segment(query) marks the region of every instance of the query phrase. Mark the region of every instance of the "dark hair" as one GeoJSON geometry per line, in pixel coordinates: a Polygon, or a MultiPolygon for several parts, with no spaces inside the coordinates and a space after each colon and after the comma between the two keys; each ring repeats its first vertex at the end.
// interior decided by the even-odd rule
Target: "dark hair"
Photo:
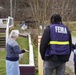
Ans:
{"type": "Polygon", "coordinates": [[[62,17],[58,14],[53,14],[50,19],[50,20],[52,24],[57,23],[62,23],[62,17]]]}

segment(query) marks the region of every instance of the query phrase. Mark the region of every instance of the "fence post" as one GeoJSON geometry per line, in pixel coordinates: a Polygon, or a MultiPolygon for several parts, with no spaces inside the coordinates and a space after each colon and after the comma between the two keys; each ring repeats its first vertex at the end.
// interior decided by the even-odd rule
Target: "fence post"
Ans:
{"type": "Polygon", "coordinates": [[[38,75],[43,75],[43,60],[41,58],[39,49],[40,45],[40,41],[42,36],[38,36],[38,75]]]}
{"type": "Polygon", "coordinates": [[[6,42],[7,44],[7,40],[9,35],[9,18],[11,17],[8,17],[7,21],[6,32],[6,42]]]}

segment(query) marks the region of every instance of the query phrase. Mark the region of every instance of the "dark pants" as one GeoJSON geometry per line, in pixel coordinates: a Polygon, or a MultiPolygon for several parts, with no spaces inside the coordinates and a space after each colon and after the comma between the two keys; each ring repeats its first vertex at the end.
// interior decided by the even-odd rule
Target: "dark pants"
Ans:
{"type": "Polygon", "coordinates": [[[53,71],[56,70],[56,75],[64,75],[65,71],[65,63],[57,62],[48,61],[44,61],[44,75],[53,75],[53,71]]]}
{"type": "Polygon", "coordinates": [[[74,69],[75,75],[76,75],[76,62],[74,62],[74,69]]]}

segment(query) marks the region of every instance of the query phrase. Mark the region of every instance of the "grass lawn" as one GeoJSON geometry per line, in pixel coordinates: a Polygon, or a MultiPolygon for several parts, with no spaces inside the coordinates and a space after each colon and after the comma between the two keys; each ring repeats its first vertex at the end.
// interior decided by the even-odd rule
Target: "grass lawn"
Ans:
{"type": "Polygon", "coordinates": [[[36,68],[35,71],[35,75],[38,75],[38,71],[37,66],[38,68],[38,47],[37,46],[33,44],[34,56],[34,60],[36,68]]]}
{"type": "Polygon", "coordinates": [[[5,62],[6,51],[5,50],[1,50],[0,53],[0,75],[6,75],[5,62]]]}
{"type": "Polygon", "coordinates": [[[72,36],[76,37],[76,32],[72,32],[72,34],[71,32],[72,36]]]}
{"type": "MultiPolygon", "coordinates": [[[[22,51],[22,49],[27,49],[28,51],[28,39],[23,37],[19,37],[17,40],[18,43],[22,51]]],[[[29,62],[29,53],[24,53],[22,58],[20,59],[19,63],[22,64],[28,64],[29,62]]]]}

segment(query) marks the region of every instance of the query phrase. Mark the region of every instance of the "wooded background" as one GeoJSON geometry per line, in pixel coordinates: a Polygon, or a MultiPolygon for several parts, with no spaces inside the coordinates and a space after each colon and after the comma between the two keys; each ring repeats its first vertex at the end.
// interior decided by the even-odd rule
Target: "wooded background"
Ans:
{"type": "MultiPolygon", "coordinates": [[[[12,7],[13,12],[12,13],[14,14],[12,14],[14,18],[14,19],[19,21],[19,20],[23,21],[21,20],[32,19],[37,21],[48,20],[49,20],[50,16],[54,13],[58,13],[62,15],[63,19],[64,20],[68,20],[75,21],[76,19],[76,0],[12,0],[12,5],[13,9],[12,7]]],[[[4,18],[9,16],[10,14],[10,0],[0,0],[0,18],[4,18]]]]}

